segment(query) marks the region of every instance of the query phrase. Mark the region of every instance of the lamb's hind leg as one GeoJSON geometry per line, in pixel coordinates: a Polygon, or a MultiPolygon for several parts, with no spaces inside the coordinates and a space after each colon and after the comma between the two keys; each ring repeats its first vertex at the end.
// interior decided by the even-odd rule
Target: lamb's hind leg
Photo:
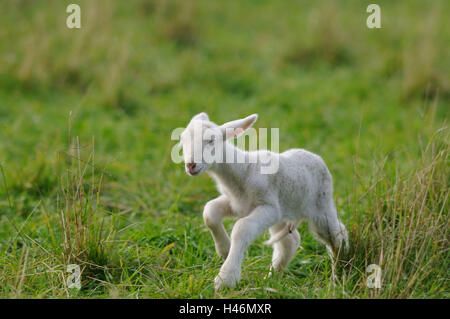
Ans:
{"type": "MultiPolygon", "coordinates": [[[[300,235],[297,229],[294,229],[293,231],[277,242],[273,244],[272,269],[278,271],[282,269],[287,266],[294,256],[296,251],[299,246],[300,242],[300,235]]],[[[272,236],[282,230],[286,227],[286,223],[281,223],[271,227],[269,230],[271,235],[272,236]]]]}
{"type": "Polygon", "coordinates": [[[338,220],[336,209],[335,211],[334,206],[332,210],[320,211],[315,216],[310,219],[309,223],[310,229],[317,238],[327,246],[327,249],[332,260],[332,277],[334,282],[336,277],[335,274],[336,263],[341,253],[348,250],[348,241],[346,227],[338,220]]]}
{"type": "Polygon", "coordinates": [[[227,197],[223,195],[219,197],[208,202],[205,206],[203,213],[204,222],[209,229],[215,242],[215,246],[217,254],[223,258],[226,258],[229,252],[230,246],[230,239],[223,225],[222,221],[224,218],[232,216],[232,211],[227,197]]]}
{"type": "Polygon", "coordinates": [[[325,244],[329,250],[333,258],[337,257],[339,254],[348,249],[348,245],[347,232],[345,226],[339,221],[337,217],[337,213],[335,211],[331,213],[322,213],[310,219],[309,224],[310,229],[317,238],[319,240],[325,244]]]}

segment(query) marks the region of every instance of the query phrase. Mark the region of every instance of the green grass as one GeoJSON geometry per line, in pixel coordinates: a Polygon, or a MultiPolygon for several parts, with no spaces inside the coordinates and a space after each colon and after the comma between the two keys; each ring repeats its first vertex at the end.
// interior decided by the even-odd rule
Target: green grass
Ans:
{"type": "MultiPolygon", "coordinates": [[[[74,297],[183,298],[448,298],[450,294],[448,226],[449,196],[449,140],[448,117],[450,90],[450,48],[449,1],[379,1],[382,12],[382,30],[367,29],[366,1],[226,1],[172,1],[141,0],[100,2],[78,1],[82,10],[82,29],[73,31],[65,27],[65,7],[74,1],[44,1],[10,0],[2,3],[0,43],[0,296],[8,298],[74,297]],[[191,116],[205,110],[215,122],[220,123],[258,112],[256,127],[280,127],[280,151],[299,146],[322,155],[333,175],[339,215],[349,230],[352,250],[339,265],[335,284],[331,279],[331,265],[324,246],[313,239],[305,225],[301,227],[302,247],[286,271],[264,280],[271,260],[271,248],[262,245],[267,233],[250,246],[243,268],[243,279],[237,288],[214,295],[213,280],[223,261],[215,254],[213,241],[202,220],[202,206],[218,194],[214,184],[206,175],[191,179],[170,158],[172,129],[185,126],[191,116]],[[365,267],[374,262],[383,268],[382,289],[367,289],[365,267]],[[68,290],[66,266],[74,262],[82,267],[82,290],[68,290]]],[[[229,231],[233,222],[227,220],[226,226],[229,231]]]]}

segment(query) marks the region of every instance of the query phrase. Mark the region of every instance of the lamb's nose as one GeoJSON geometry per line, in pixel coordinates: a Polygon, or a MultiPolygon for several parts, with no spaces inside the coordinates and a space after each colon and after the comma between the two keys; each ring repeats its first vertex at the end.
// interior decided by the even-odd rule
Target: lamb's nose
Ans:
{"type": "Polygon", "coordinates": [[[196,166],[196,163],[187,163],[186,165],[189,170],[190,171],[194,170],[196,166]]]}

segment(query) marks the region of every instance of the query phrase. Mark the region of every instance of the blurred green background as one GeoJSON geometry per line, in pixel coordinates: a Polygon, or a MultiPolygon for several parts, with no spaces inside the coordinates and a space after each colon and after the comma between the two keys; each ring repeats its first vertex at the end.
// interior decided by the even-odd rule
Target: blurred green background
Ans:
{"type": "MultiPolygon", "coordinates": [[[[260,114],[256,127],[280,127],[280,152],[297,146],[322,155],[334,177],[335,197],[342,219],[350,228],[356,225],[356,218],[348,213],[350,203],[357,201],[381,161],[386,163],[386,174],[393,176],[416,169],[422,146],[449,116],[450,74],[450,1],[380,1],[382,29],[366,28],[368,1],[272,1],[268,0],[216,1],[135,0],[123,1],[62,1],[0,0],[0,163],[5,171],[0,189],[0,244],[3,279],[0,290],[7,296],[67,296],[60,275],[30,275],[21,283],[15,276],[23,266],[26,249],[30,249],[27,270],[47,259],[39,245],[57,255],[59,219],[56,207],[67,166],[63,159],[74,135],[89,155],[95,142],[96,177],[103,171],[102,202],[118,242],[108,253],[103,266],[111,268],[95,273],[99,280],[81,292],[85,296],[106,296],[195,297],[212,296],[212,279],[220,264],[211,239],[202,222],[201,211],[204,203],[217,195],[213,181],[204,176],[195,179],[187,177],[181,164],[175,165],[170,159],[172,129],[185,126],[194,114],[205,110],[213,121],[221,123],[254,113],[260,114]],[[74,2],[81,6],[81,29],[66,28],[66,6],[74,2]],[[170,276],[157,268],[194,269],[183,276],[170,276]],[[172,257],[157,258],[164,247],[174,252],[172,257]],[[17,228],[34,240],[17,235],[17,228]],[[135,261],[148,257],[147,264],[135,261]]],[[[311,262],[289,285],[273,288],[282,297],[331,297],[329,287],[322,287],[319,273],[324,275],[325,250],[304,230],[304,252],[300,252],[290,269],[297,269],[307,255],[311,262]]],[[[259,245],[248,253],[254,260],[264,257],[260,267],[264,270],[270,260],[270,250],[259,245]]],[[[269,291],[244,289],[229,297],[271,296],[269,291]]],[[[443,296],[440,286],[430,296],[443,296]]],[[[353,287],[340,297],[352,296],[353,287]]],[[[419,292],[407,296],[427,296],[419,292]]],[[[442,273],[449,273],[446,262],[442,273]]]]}

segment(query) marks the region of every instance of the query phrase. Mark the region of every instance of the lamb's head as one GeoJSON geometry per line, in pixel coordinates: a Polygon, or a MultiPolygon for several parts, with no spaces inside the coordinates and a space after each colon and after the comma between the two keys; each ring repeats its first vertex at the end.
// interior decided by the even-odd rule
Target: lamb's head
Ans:
{"type": "Polygon", "coordinates": [[[186,173],[192,176],[198,175],[211,167],[215,163],[224,162],[224,142],[228,139],[239,136],[255,122],[257,118],[256,114],[251,115],[243,119],[228,122],[220,126],[210,121],[208,115],[203,112],[193,117],[186,128],[181,135],[180,139],[183,149],[183,155],[186,173]]]}
{"type": "Polygon", "coordinates": [[[185,164],[185,169],[188,174],[192,176],[197,175],[208,169],[213,162],[205,160],[204,155],[207,151],[214,152],[215,142],[220,139],[221,133],[218,125],[210,121],[208,115],[205,113],[200,113],[193,117],[186,128],[181,135],[180,139],[183,149],[183,156],[185,164]]]}

